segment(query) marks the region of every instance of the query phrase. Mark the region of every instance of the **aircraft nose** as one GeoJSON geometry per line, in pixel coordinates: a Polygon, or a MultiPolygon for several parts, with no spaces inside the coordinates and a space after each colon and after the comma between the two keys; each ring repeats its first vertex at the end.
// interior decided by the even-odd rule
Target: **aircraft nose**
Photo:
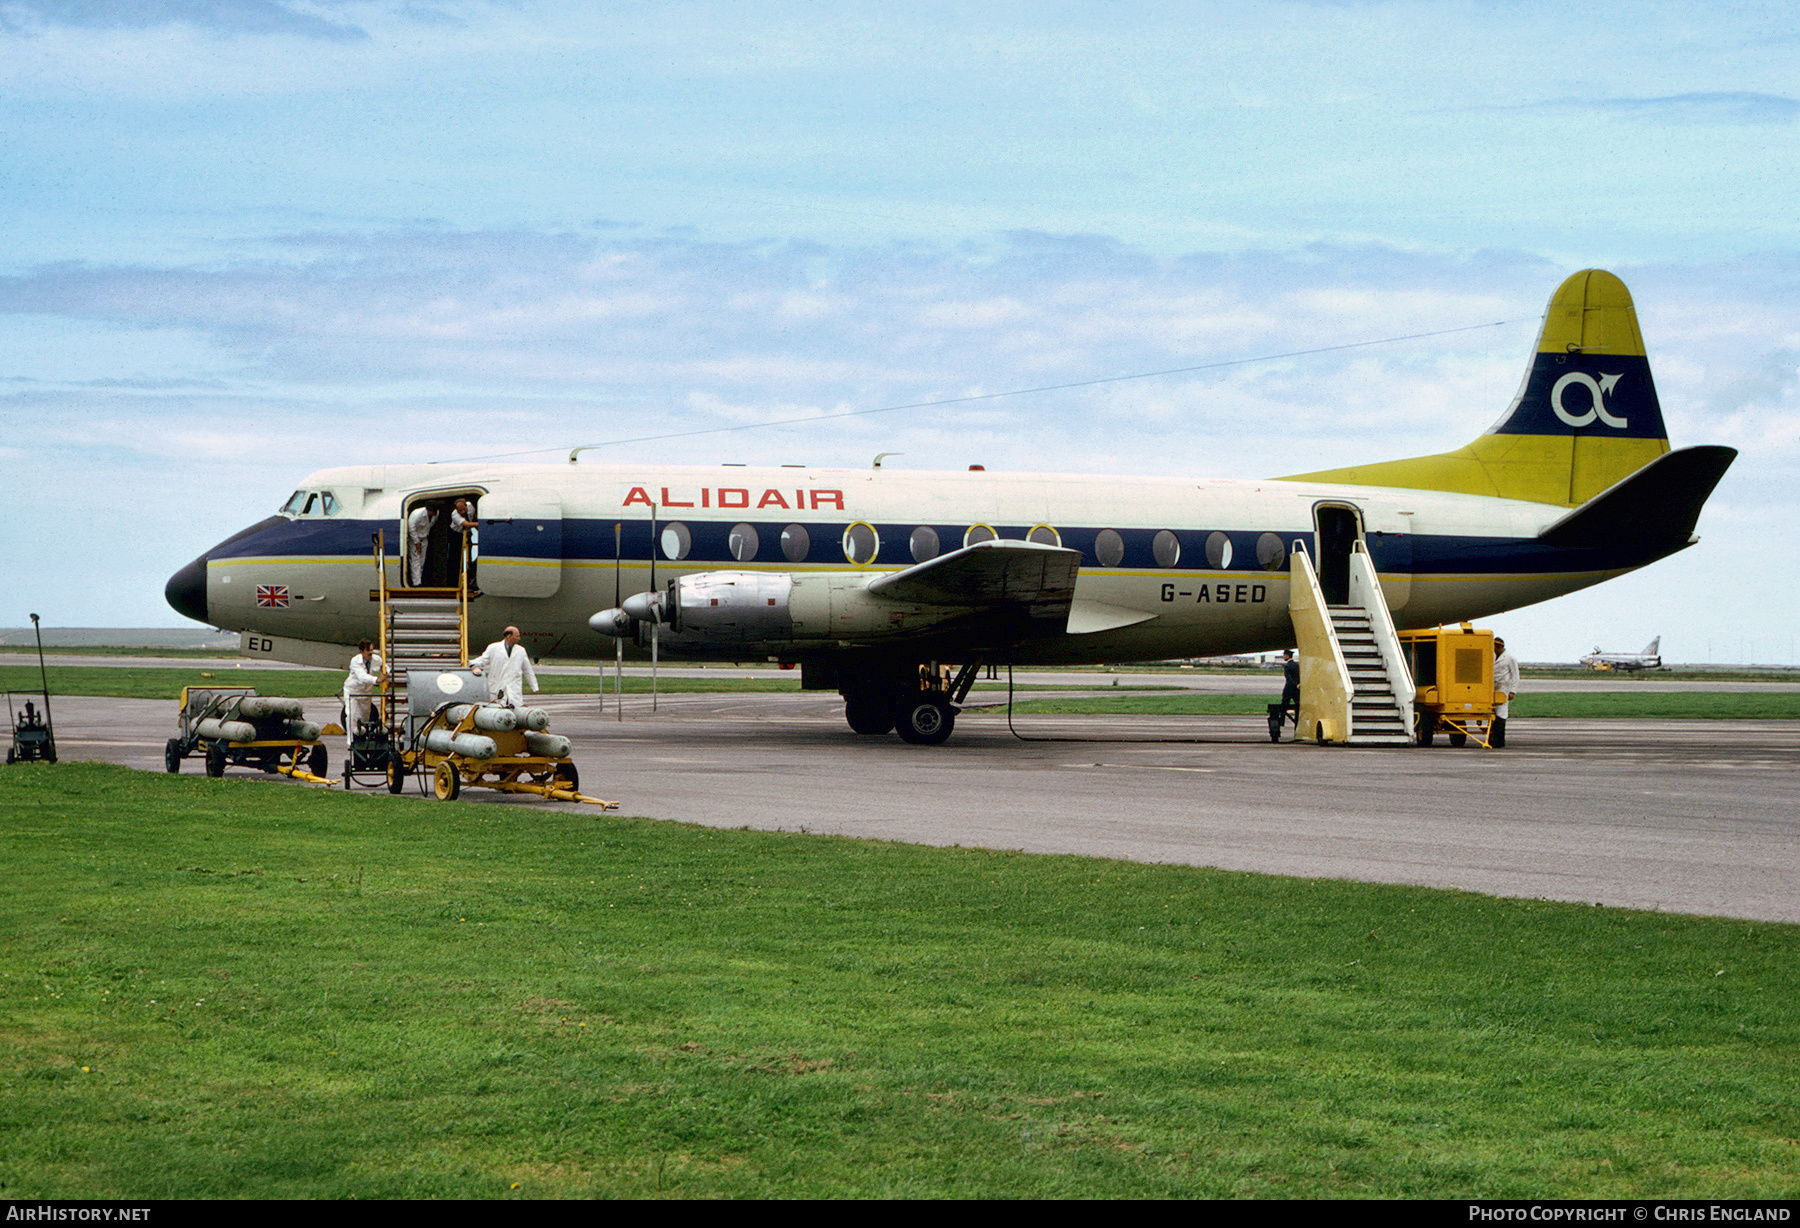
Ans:
{"type": "Polygon", "coordinates": [[[209,622],[206,584],[208,556],[202,555],[179,570],[170,578],[165,587],[165,598],[170,606],[185,617],[201,623],[209,622]]]}

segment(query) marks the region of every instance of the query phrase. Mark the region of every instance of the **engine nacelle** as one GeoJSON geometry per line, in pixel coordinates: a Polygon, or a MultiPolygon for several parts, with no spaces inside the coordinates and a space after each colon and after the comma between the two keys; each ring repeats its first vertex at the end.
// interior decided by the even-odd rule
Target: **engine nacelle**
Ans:
{"type": "Polygon", "coordinates": [[[589,619],[590,628],[603,635],[638,637],[645,623],[661,623],[663,647],[675,651],[703,651],[710,646],[757,644],[775,651],[787,645],[825,640],[860,641],[901,637],[967,611],[963,608],[898,601],[868,592],[869,573],[800,574],[715,571],[689,574],[672,581],[661,591],[637,593],[625,600],[622,607],[598,612],[589,619]]]}

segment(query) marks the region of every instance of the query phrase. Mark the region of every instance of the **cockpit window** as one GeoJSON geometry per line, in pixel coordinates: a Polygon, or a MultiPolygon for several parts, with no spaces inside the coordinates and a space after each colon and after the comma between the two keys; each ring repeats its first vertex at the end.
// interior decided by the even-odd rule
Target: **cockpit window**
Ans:
{"type": "Polygon", "coordinates": [[[307,515],[316,514],[318,510],[318,496],[316,492],[308,494],[303,510],[300,515],[307,515]]]}
{"type": "Polygon", "coordinates": [[[298,515],[304,502],[307,492],[297,489],[278,511],[283,514],[298,515]]]}
{"type": "Polygon", "coordinates": [[[341,504],[333,492],[328,490],[322,492],[322,509],[325,515],[330,516],[338,514],[341,509],[341,504]]]}

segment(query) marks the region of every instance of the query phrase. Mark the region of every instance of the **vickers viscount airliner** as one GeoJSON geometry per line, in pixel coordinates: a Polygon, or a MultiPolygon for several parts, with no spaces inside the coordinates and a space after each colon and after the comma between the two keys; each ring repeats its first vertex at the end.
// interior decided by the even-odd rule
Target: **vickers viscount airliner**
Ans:
{"type": "Polygon", "coordinates": [[[448,514],[452,500],[469,499],[482,524],[467,637],[477,646],[516,623],[540,655],[611,657],[619,640],[642,652],[655,638],[664,657],[799,664],[805,688],[840,690],[852,729],[941,742],[977,665],[1125,662],[1266,651],[1296,644],[1289,592],[1303,554],[1329,601],[1341,600],[1353,552],[1367,556],[1395,626],[1424,627],[1488,616],[1590,586],[1689,547],[1700,509],[1736,454],[1723,446],[1671,450],[1630,295],[1616,276],[1591,269],[1568,278],[1552,297],[1525,379],[1509,409],[1487,433],[1454,452],[1252,481],[971,471],[479,463],[331,468],[310,475],[273,516],[232,535],[179,571],[166,586],[170,605],[190,618],[240,632],[252,655],[342,668],[357,640],[378,635],[374,541],[379,534],[386,583],[396,593],[463,583],[448,514]],[[963,666],[957,687],[934,686],[941,662],[963,666]],[[408,524],[432,526],[408,558],[408,524]]]}

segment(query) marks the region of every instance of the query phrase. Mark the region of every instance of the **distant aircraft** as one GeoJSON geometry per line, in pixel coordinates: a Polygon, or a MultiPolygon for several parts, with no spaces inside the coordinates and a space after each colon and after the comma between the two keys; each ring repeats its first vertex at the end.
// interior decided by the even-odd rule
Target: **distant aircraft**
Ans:
{"type": "Polygon", "coordinates": [[[1597,645],[1592,654],[1580,658],[1580,664],[1592,670],[1634,672],[1640,670],[1661,668],[1662,664],[1659,653],[1660,635],[1637,653],[1605,653],[1597,645]]]}
{"type": "Polygon", "coordinates": [[[1397,626],[1426,627],[1483,617],[1585,588],[1689,547],[1702,506],[1737,453],[1714,445],[1671,451],[1628,289],[1613,274],[1591,269],[1569,277],[1552,297],[1525,379],[1509,409],[1488,432],[1456,452],[1251,481],[970,471],[482,463],[334,468],[312,474],[274,516],[232,535],[177,572],[165,587],[169,604],[189,618],[242,632],[250,654],[342,669],[359,638],[378,636],[371,537],[383,533],[387,584],[408,587],[407,526],[431,523],[425,583],[449,584],[449,504],[458,497],[476,501],[481,522],[480,599],[468,606],[472,647],[516,623],[539,655],[610,658],[617,637],[639,656],[655,637],[664,656],[800,664],[804,688],[840,691],[851,728],[934,744],[948,736],[961,691],[927,685],[945,663],[975,666],[1123,662],[1273,651],[1297,643],[1288,597],[1294,552],[1305,550],[1329,604],[1343,602],[1354,552],[1366,552],[1397,626]]]}

